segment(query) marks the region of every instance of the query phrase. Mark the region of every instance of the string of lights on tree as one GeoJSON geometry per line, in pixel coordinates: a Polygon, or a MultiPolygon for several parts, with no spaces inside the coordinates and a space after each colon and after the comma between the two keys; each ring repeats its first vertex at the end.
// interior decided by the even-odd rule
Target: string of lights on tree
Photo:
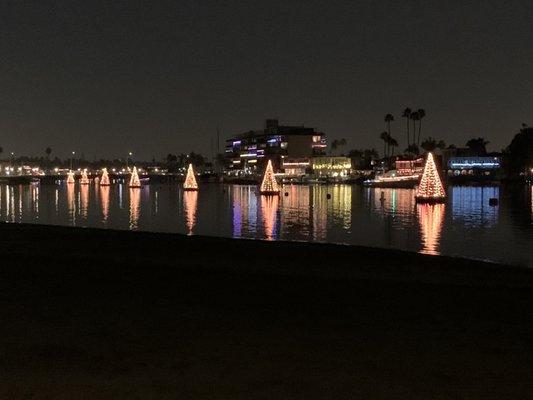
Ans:
{"type": "Polygon", "coordinates": [[[271,160],[268,160],[267,166],[264,175],[260,188],[260,194],[270,194],[272,195],[279,194],[280,189],[275,177],[271,160]]]}
{"type": "Polygon", "coordinates": [[[130,188],[139,188],[141,187],[141,183],[139,178],[136,166],[134,166],[133,169],[130,180],[129,185],[130,188]]]}
{"type": "Polygon", "coordinates": [[[423,174],[416,192],[416,201],[421,203],[426,202],[441,202],[445,200],[446,196],[443,184],[434,160],[433,154],[429,151],[425,164],[423,174]]]}
{"type": "Polygon", "coordinates": [[[188,168],[185,180],[183,186],[184,190],[193,191],[198,190],[198,185],[196,180],[192,163],[190,163],[188,167],[188,168]]]}
{"type": "Polygon", "coordinates": [[[82,172],[80,183],[83,185],[88,185],[89,183],[89,181],[87,173],[87,169],[84,169],[82,172]]]}
{"type": "Polygon", "coordinates": [[[109,186],[110,184],[109,176],[108,175],[107,168],[103,168],[102,175],[100,181],[100,185],[103,186],[109,186]]]}

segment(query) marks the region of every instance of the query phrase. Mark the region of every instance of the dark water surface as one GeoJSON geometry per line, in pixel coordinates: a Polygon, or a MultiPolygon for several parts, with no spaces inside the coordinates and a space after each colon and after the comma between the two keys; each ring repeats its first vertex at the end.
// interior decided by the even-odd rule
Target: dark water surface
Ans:
{"type": "Polygon", "coordinates": [[[204,184],[199,192],[184,192],[179,185],[147,185],[139,189],[130,189],[125,185],[117,184],[109,187],[71,185],[63,183],[59,185],[24,185],[16,186],[0,185],[0,219],[4,221],[181,233],[276,240],[292,240],[326,242],[397,248],[431,254],[442,254],[533,266],[533,186],[508,187],[449,187],[447,204],[435,205],[417,205],[414,200],[414,189],[369,189],[353,185],[307,186],[285,185],[281,197],[259,196],[255,186],[204,184]],[[489,206],[489,198],[498,198],[498,206],[489,206]],[[384,201],[379,199],[384,192],[384,201]]]}

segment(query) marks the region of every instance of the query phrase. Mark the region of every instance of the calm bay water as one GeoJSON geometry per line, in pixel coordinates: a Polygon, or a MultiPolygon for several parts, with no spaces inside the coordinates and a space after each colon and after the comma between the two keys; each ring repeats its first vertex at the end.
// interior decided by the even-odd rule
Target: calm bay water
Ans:
{"type": "Polygon", "coordinates": [[[119,184],[108,187],[71,185],[63,184],[57,185],[24,185],[16,186],[0,185],[0,219],[9,222],[23,222],[74,226],[186,233],[230,237],[327,242],[396,248],[431,254],[442,254],[533,266],[533,186],[524,186],[515,188],[493,187],[448,187],[449,197],[445,205],[417,205],[414,200],[414,189],[370,189],[353,185],[311,186],[285,185],[282,190],[288,196],[272,197],[258,196],[255,186],[204,184],[199,192],[184,192],[179,185],[147,185],[140,189],[132,189],[119,184]],[[489,198],[499,198],[499,206],[489,206],[489,198]],[[384,192],[384,201],[379,199],[384,192]]]}

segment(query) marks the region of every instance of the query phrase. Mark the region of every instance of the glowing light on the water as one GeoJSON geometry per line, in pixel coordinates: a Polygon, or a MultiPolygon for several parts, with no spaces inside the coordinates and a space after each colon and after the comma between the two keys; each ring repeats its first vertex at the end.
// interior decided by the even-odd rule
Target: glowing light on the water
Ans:
{"type": "Polygon", "coordinates": [[[130,189],[129,194],[130,192],[130,227],[129,225],[130,230],[134,230],[138,229],[138,224],[140,213],[140,199],[141,191],[136,187],[130,189]]]}
{"type": "Polygon", "coordinates": [[[276,224],[277,218],[278,204],[279,200],[278,196],[261,196],[261,210],[263,221],[265,233],[265,238],[268,240],[272,240],[276,239],[277,235],[276,224]]]}
{"type": "Polygon", "coordinates": [[[193,190],[185,191],[183,201],[184,208],[186,220],[186,225],[188,230],[187,234],[192,236],[193,230],[196,224],[197,202],[198,196],[198,192],[193,190]]]}
{"type": "Polygon", "coordinates": [[[109,215],[110,188],[107,186],[103,186],[100,191],[101,200],[101,204],[103,220],[105,222],[107,222],[109,215]]]}
{"type": "Polygon", "coordinates": [[[423,247],[420,251],[422,253],[434,255],[440,254],[440,240],[444,218],[445,206],[444,204],[418,204],[417,209],[420,227],[421,236],[421,240],[423,247]]]}
{"type": "Polygon", "coordinates": [[[82,218],[82,219],[86,220],[88,215],[89,192],[89,187],[85,184],[80,187],[80,214],[82,218]]]}

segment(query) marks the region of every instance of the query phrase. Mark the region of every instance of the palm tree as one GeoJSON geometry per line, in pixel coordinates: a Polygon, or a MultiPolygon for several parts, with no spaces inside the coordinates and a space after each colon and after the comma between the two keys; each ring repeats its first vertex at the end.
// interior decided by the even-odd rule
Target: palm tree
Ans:
{"type": "Polygon", "coordinates": [[[416,136],[416,122],[420,119],[417,111],[413,111],[415,112],[412,112],[410,118],[413,122],[413,136],[412,143],[415,144],[417,143],[416,136]]]}
{"type": "Polygon", "coordinates": [[[338,143],[338,145],[341,149],[344,148],[347,144],[347,140],[345,138],[341,138],[338,143]]]}
{"type": "Polygon", "coordinates": [[[390,114],[386,114],[384,118],[385,124],[386,122],[387,131],[389,134],[390,136],[391,132],[391,122],[394,121],[394,117],[393,115],[389,113],[390,114]]]}
{"type": "Polygon", "coordinates": [[[418,136],[417,145],[420,146],[421,130],[421,122],[423,118],[424,118],[426,114],[424,109],[418,109],[417,111],[419,123],[418,136]]]}
{"type": "Polygon", "coordinates": [[[339,146],[339,142],[336,138],[331,144],[330,154],[336,150],[339,146]]]}
{"type": "Polygon", "coordinates": [[[427,137],[422,143],[421,146],[426,152],[430,152],[433,151],[438,148],[439,149],[444,149],[446,146],[444,141],[442,140],[438,141],[431,137],[427,137]]]}
{"type": "Polygon", "coordinates": [[[380,139],[384,141],[383,142],[384,150],[383,149],[384,158],[386,158],[388,154],[386,147],[388,143],[389,135],[386,131],[385,131],[380,134],[380,139]]]}
{"type": "Polygon", "coordinates": [[[392,137],[389,137],[388,145],[392,148],[391,157],[394,157],[394,151],[395,147],[399,147],[397,146],[399,145],[396,139],[392,137]]]}
{"type": "Polygon", "coordinates": [[[467,147],[478,155],[484,155],[487,153],[486,148],[486,144],[487,146],[490,142],[485,140],[482,136],[477,138],[473,138],[469,140],[466,144],[466,148],[467,147]]]}
{"type": "Polygon", "coordinates": [[[402,114],[402,118],[406,118],[406,129],[407,145],[407,149],[409,149],[410,143],[409,124],[410,117],[411,113],[411,109],[409,108],[405,108],[402,114]]]}

